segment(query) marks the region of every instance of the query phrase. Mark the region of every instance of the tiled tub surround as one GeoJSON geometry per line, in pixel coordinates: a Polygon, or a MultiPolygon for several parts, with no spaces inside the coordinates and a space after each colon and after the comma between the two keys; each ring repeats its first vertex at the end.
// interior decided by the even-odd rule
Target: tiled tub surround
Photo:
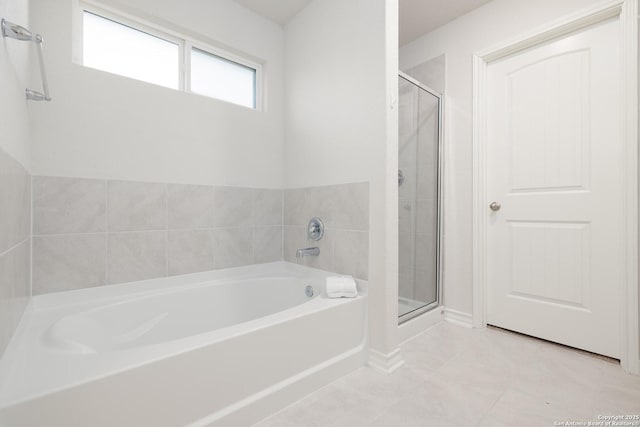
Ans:
{"type": "Polygon", "coordinates": [[[344,274],[348,274],[363,280],[368,280],[369,262],[369,183],[352,183],[337,185],[284,190],[284,261],[300,263],[312,267],[344,274]],[[326,228],[324,237],[319,241],[314,241],[307,238],[306,233],[307,223],[313,217],[321,217],[326,228]],[[311,256],[300,259],[296,258],[296,249],[315,246],[320,247],[320,255],[316,257],[311,256]]]}
{"type": "Polygon", "coordinates": [[[30,293],[30,258],[31,214],[30,209],[31,179],[29,174],[23,166],[0,148],[0,358],[14,333],[25,309],[30,293]]]}
{"type": "Polygon", "coordinates": [[[35,176],[33,180],[33,293],[38,294],[83,288],[282,260],[283,254],[283,192],[279,190],[155,183],[35,176]]]}

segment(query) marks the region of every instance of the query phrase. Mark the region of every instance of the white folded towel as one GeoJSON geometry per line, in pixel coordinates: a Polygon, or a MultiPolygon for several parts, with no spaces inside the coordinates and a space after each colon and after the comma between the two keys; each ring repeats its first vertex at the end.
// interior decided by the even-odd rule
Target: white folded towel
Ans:
{"type": "Polygon", "coordinates": [[[357,296],[357,288],[356,283],[352,276],[344,275],[346,276],[335,276],[327,277],[326,282],[326,293],[329,298],[339,298],[344,297],[349,298],[353,298],[357,296]]]}

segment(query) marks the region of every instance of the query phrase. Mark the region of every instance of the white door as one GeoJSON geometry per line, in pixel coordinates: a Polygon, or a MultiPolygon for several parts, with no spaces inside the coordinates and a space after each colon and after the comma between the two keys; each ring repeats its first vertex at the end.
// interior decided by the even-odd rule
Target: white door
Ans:
{"type": "Polygon", "coordinates": [[[622,257],[621,214],[623,206],[620,68],[620,33],[619,20],[607,21],[561,38],[517,53],[489,65],[487,71],[487,210],[493,200],[501,205],[499,210],[490,210],[487,232],[487,320],[490,324],[619,359],[621,337],[620,324],[622,257]]]}

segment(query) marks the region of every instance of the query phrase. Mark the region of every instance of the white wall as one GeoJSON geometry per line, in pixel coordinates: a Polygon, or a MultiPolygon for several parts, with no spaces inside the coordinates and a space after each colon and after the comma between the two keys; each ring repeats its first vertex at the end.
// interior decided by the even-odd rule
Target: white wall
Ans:
{"type": "Polygon", "coordinates": [[[369,317],[371,347],[384,355],[395,349],[397,326],[397,186],[397,114],[391,111],[392,97],[397,98],[397,0],[314,0],[285,27],[286,86],[285,123],[285,187],[292,188],[364,181],[370,182],[369,317]]]}
{"type": "Polygon", "coordinates": [[[445,154],[446,158],[445,182],[444,277],[444,302],[449,308],[471,314],[472,310],[472,54],[503,42],[594,4],[599,0],[539,0],[534,2],[527,0],[495,0],[400,48],[400,69],[407,69],[439,55],[447,54],[446,81],[447,91],[445,120],[446,124],[445,154]]]}
{"type": "MultiPolygon", "coordinates": [[[[17,160],[26,168],[30,170],[29,131],[28,105],[25,95],[25,88],[31,85],[29,78],[29,66],[31,55],[36,53],[32,44],[11,39],[1,38],[0,43],[0,93],[2,97],[0,104],[0,147],[17,160]]],[[[0,0],[0,17],[28,28],[29,24],[29,13],[28,0],[0,0]]]]}
{"type": "Polygon", "coordinates": [[[385,127],[383,106],[385,98],[384,73],[384,17],[378,9],[383,7],[383,1],[345,0],[315,0],[286,25],[286,53],[285,186],[290,188],[371,180],[373,174],[379,172],[372,161],[382,141],[385,127]]]}
{"type": "Polygon", "coordinates": [[[284,33],[282,28],[229,0],[193,0],[187,5],[171,0],[127,0],[125,6],[109,3],[128,12],[139,13],[145,19],[170,26],[173,30],[186,32],[207,42],[236,50],[265,61],[267,112],[259,112],[208,98],[172,90],[83,67],[72,62],[72,0],[32,0],[32,28],[44,36],[46,63],[53,102],[33,104],[33,170],[34,174],[217,185],[221,184],[280,188],[282,184],[283,146],[283,95],[284,33]]]}

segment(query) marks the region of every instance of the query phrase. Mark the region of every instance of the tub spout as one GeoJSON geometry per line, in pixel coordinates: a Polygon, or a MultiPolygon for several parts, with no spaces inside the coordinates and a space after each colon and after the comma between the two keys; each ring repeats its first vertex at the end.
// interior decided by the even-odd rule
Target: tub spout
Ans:
{"type": "Polygon", "coordinates": [[[318,256],[320,253],[320,249],[317,247],[312,247],[308,248],[298,249],[296,252],[296,258],[303,258],[306,256],[318,256]]]}

